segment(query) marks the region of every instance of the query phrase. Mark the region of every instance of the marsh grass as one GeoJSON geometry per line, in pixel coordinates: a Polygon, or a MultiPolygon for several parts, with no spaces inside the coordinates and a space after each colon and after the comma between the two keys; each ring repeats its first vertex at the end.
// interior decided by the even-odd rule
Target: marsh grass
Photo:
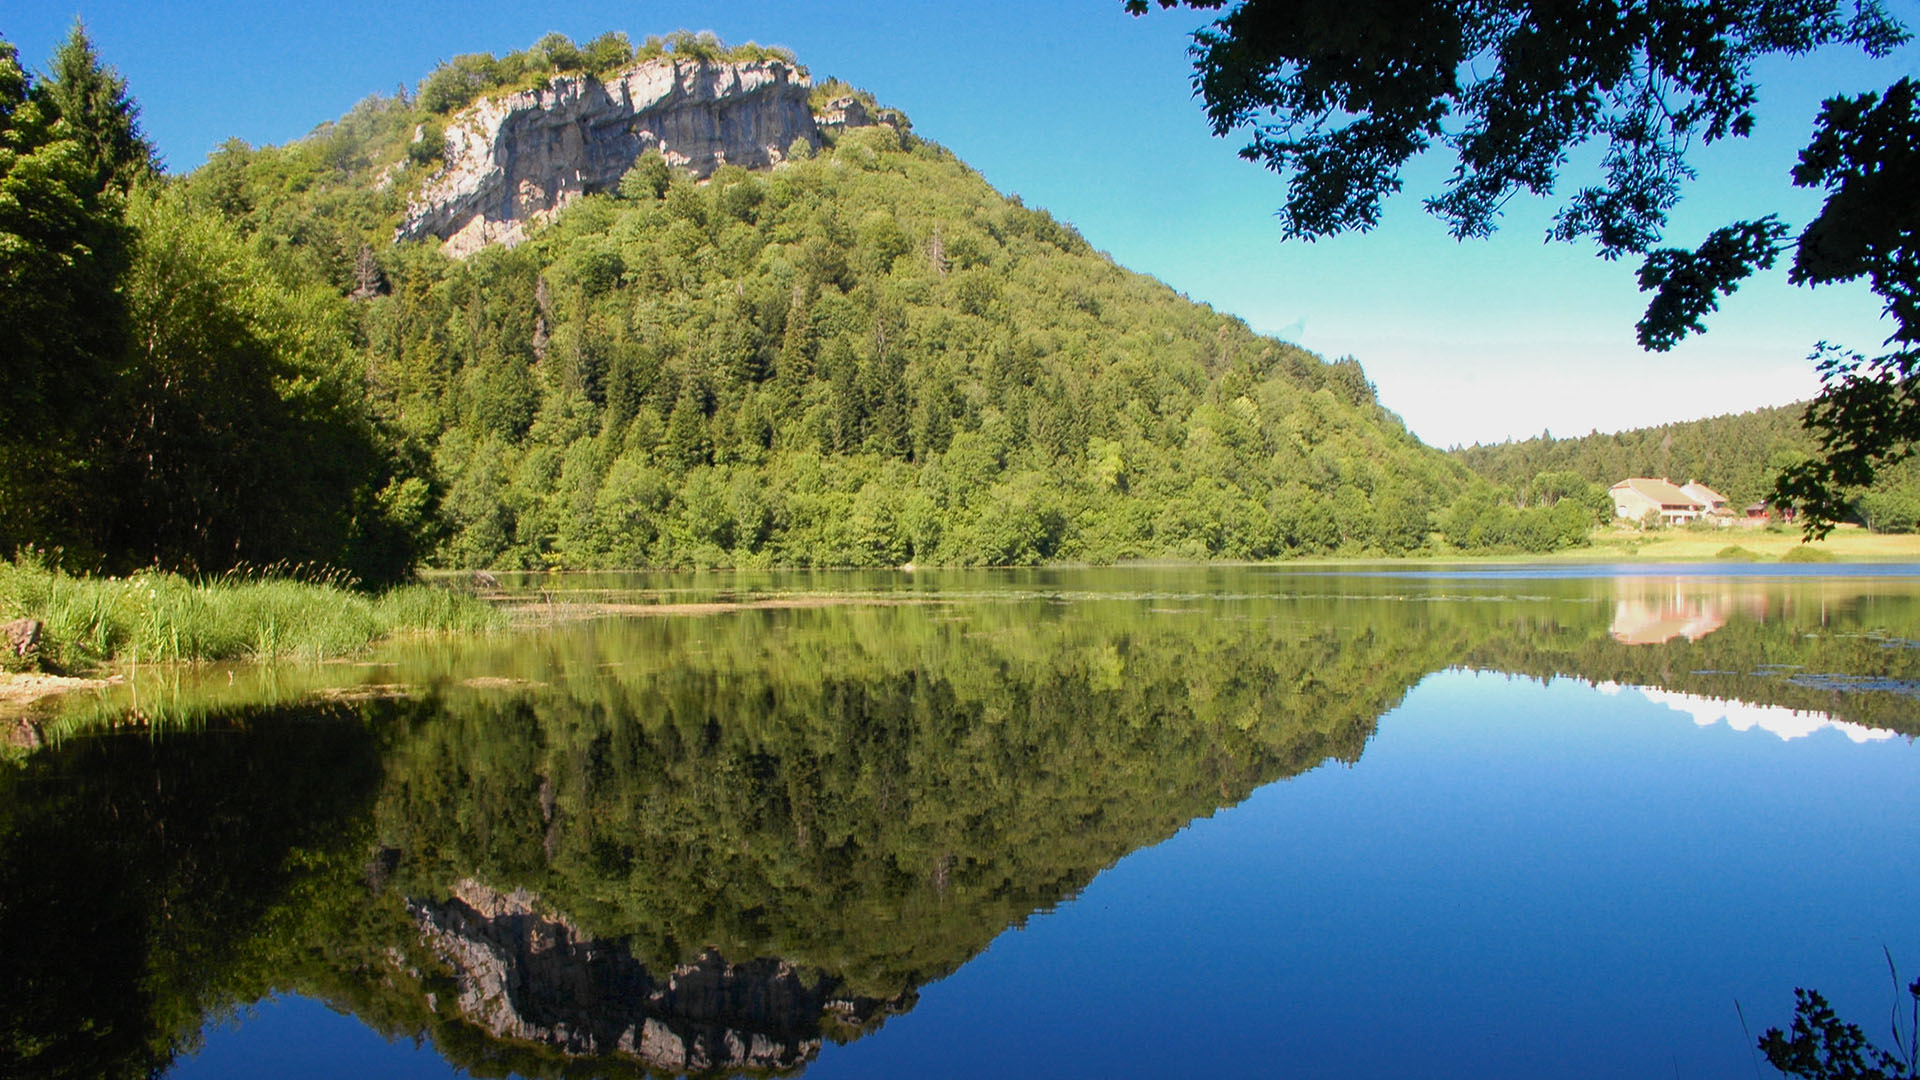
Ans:
{"type": "Polygon", "coordinates": [[[231,573],[197,583],[172,573],[144,572],[124,578],[73,576],[52,567],[29,551],[10,562],[0,562],[0,621],[26,616],[44,623],[38,663],[54,671],[71,672],[117,662],[162,663],[220,660],[316,659],[353,653],[381,639],[400,633],[474,631],[501,625],[504,619],[496,609],[474,596],[434,585],[406,585],[378,594],[356,593],[343,578],[293,567],[267,567],[231,573]]]}

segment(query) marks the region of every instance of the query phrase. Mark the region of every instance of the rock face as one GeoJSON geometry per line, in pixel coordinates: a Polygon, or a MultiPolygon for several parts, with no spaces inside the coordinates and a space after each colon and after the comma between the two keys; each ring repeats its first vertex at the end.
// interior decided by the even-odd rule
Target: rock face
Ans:
{"type": "Polygon", "coordinates": [[[17,657],[23,658],[34,652],[38,646],[42,632],[42,625],[40,621],[29,618],[19,618],[5,624],[0,630],[4,634],[7,645],[17,657]]]}
{"type": "Polygon", "coordinates": [[[763,169],[781,161],[796,138],[818,148],[821,136],[808,106],[809,80],[792,66],[776,60],[724,63],[667,58],[635,65],[604,81],[584,75],[556,78],[547,87],[484,101],[450,118],[446,130],[446,163],[409,207],[395,239],[441,237],[449,254],[464,256],[491,242],[514,244],[524,237],[526,226],[585,194],[611,189],[640,153],[658,148],[669,163],[704,178],[724,163],[763,169]]]}
{"type": "Polygon", "coordinates": [[[583,937],[566,919],[539,913],[536,898],[521,889],[506,895],[478,882],[461,881],[446,901],[409,901],[424,939],[452,969],[459,989],[456,1007],[463,1017],[499,1038],[548,1044],[570,1057],[619,1056],[675,1073],[749,1069],[779,1072],[800,1068],[820,1052],[825,1021],[842,1030],[859,1030],[913,1004],[911,990],[893,1002],[844,995],[830,977],[807,978],[783,960],[760,959],[734,965],[710,950],[695,962],[656,974],[632,956],[623,943],[583,937]]]}

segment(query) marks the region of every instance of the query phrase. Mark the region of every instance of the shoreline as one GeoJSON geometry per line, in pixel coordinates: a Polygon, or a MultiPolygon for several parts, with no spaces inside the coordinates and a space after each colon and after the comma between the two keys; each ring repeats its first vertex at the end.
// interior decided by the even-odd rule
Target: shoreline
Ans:
{"type": "MultiPolygon", "coordinates": [[[[1106,569],[1299,568],[1445,569],[1449,567],[1592,567],[1653,568],[1661,566],[1719,567],[1751,573],[1791,566],[1800,574],[1816,575],[1826,568],[1920,565],[1920,535],[1841,533],[1813,547],[1829,555],[1816,561],[1781,560],[1780,554],[1802,547],[1798,534],[1742,530],[1736,533],[1690,533],[1644,539],[1637,535],[1603,538],[1587,547],[1548,553],[1473,554],[1438,553],[1404,556],[1323,556],[1257,562],[1144,560],[1107,564],[1106,569]],[[1717,553],[1733,545],[1746,549],[1750,558],[1727,558],[1717,553]]],[[[486,604],[503,619],[485,630],[528,631],[599,618],[697,617],[747,611],[800,610],[839,606],[890,606],[941,603],[938,596],[911,597],[784,590],[785,595],[646,603],[574,600],[542,601],[508,589],[487,589],[486,604]]],[[[0,670],[0,744],[17,749],[39,745],[37,721],[50,717],[58,702],[80,691],[103,691],[127,683],[129,658],[114,654],[59,672],[0,670]]],[[[1094,564],[1063,562],[1031,567],[752,568],[745,570],[527,571],[531,577],[591,574],[680,574],[718,577],[737,573],[887,573],[1098,569],[1094,564]]],[[[169,658],[138,662],[138,667],[181,670],[226,662],[265,667],[300,656],[274,655],[218,658],[169,658]]],[[[311,662],[339,664],[383,641],[419,634],[477,632],[452,628],[436,630],[399,627],[342,653],[304,657],[311,662]]],[[[473,571],[438,570],[421,575],[427,580],[471,577],[473,571]]]]}
{"type": "Polygon", "coordinates": [[[1603,526],[1596,528],[1586,546],[1547,552],[1494,552],[1438,551],[1399,555],[1373,554],[1322,554],[1260,560],[1148,557],[1101,563],[1068,559],[1037,564],[981,565],[816,566],[794,565],[691,567],[579,567],[485,571],[477,569],[438,568],[421,571],[422,580],[464,580],[483,572],[531,579],[607,574],[669,575],[956,572],[1116,568],[1283,567],[1287,566],[1691,563],[1762,564],[1779,562],[1788,551],[1806,549],[1820,554],[1803,564],[1920,563],[1920,534],[1869,533],[1858,526],[1840,526],[1825,540],[1805,543],[1798,532],[1731,527],[1708,532],[1673,529],[1647,535],[1603,526]],[[1720,553],[1727,548],[1743,548],[1754,558],[1728,557],[1720,553]]]}

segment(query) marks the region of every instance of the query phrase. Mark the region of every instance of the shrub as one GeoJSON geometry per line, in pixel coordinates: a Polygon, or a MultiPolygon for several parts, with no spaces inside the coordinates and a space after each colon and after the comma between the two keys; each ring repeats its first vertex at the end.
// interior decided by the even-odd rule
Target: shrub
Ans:
{"type": "Polygon", "coordinates": [[[1826,563],[1835,561],[1835,557],[1831,552],[1809,546],[1804,543],[1791,549],[1782,556],[1780,561],[1784,563],[1826,563]]]}

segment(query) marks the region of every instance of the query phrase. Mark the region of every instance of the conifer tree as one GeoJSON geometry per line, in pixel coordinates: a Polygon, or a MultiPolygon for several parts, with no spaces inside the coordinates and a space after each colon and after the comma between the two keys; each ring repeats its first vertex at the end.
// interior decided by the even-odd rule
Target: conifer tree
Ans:
{"type": "Polygon", "coordinates": [[[97,188],[113,187],[123,192],[158,172],[157,151],[143,134],[138,123],[139,109],[128,93],[125,81],[113,67],[103,65],[81,22],[76,20],[68,37],[54,54],[50,76],[39,88],[47,105],[59,119],[65,120],[83,152],[97,188]]]}

